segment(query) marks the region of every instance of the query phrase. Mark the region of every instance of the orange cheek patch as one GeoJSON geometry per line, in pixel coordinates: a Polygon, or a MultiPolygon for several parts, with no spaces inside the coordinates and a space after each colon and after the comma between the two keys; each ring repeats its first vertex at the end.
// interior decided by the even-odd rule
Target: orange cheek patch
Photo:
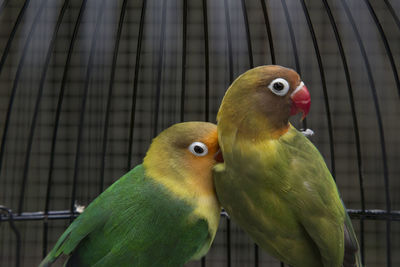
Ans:
{"type": "MultiPolygon", "coordinates": [[[[212,166],[216,163],[213,157],[213,155],[216,153],[209,150],[209,154],[203,157],[198,157],[194,155],[188,151],[188,154],[186,158],[186,164],[190,167],[191,171],[190,176],[192,176],[192,179],[189,178],[190,183],[192,188],[190,189],[192,190],[200,192],[200,194],[205,195],[213,194],[214,190],[212,178],[212,166]]],[[[212,149],[215,150],[215,148],[212,149]]]]}
{"type": "Polygon", "coordinates": [[[206,137],[200,141],[207,145],[209,152],[207,156],[206,157],[211,154],[212,154],[212,156],[216,153],[219,148],[218,143],[218,135],[217,130],[216,130],[212,132],[206,137]]]}

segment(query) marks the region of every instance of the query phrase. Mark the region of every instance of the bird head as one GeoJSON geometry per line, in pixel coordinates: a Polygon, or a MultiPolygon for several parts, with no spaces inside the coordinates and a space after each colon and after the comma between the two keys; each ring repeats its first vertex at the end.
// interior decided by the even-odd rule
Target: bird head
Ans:
{"type": "Polygon", "coordinates": [[[288,128],[288,123],[289,117],[298,113],[303,112],[302,119],[306,117],[310,108],[310,95],[306,87],[296,72],[291,69],[276,65],[259,66],[247,71],[238,77],[227,90],[221,105],[218,115],[218,123],[225,117],[236,120],[234,124],[245,126],[250,130],[256,131],[267,128],[270,131],[278,131],[288,128]],[[265,127],[256,124],[261,121],[265,127]]]}
{"type": "Polygon", "coordinates": [[[143,164],[149,176],[157,180],[179,195],[190,197],[190,194],[203,195],[215,194],[212,178],[212,168],[216,162],[214,157],[219,148],[218,143],[217,128],[215,124],[204,122],[185,122],[176,124],[166,129],[157,136],[153,141],[144,159],[143,164]]]}

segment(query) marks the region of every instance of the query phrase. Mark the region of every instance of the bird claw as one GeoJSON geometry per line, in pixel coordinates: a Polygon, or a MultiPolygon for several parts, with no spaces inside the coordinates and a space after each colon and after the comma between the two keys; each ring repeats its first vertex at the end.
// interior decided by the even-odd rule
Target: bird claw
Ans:
{"type": "Polygon", "coordinates": [[[314,135],[314,131],[308,128],[304,130],[304,129],[299,130],[301,131],[301,132],[304,136],[309,138],[314,135]]]}
{"type": "Polygon", "coordinates": [[[221,212],[221,216],[228,217],[226,218],[230,219],[230,217],[227,212],[223,209],[221,212]]]}

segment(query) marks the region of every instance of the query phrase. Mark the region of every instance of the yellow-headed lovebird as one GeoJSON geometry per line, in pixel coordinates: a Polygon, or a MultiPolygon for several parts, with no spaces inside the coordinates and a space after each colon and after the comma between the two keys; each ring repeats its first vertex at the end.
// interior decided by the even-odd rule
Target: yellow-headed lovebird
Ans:
{"type": "Polygon", "coordinates": [[[340,197],[335,183],[320,153],[308,139],[288,122],[289,117],[301,111],[304,118],[310,109],[310,95],[297,73],[290,69],[279,66],[260,66],[246,72],[236,79],[228,89],[222,101],[217,118],[218,139],[224,162],[214,166],[214,182],[219,201],[234,221],[240,225],[255,241],[258,245],[280,260],[294,267],[320,267],[361,266],[357,239],[350,221],[340,197]]]}
{"type": "Polygon", "coordinates": [[[215,163],[214,156],[218,149],[216,125],[204,122],[187,122],[176,124],[165,130],[154,139],[142,163],[123,176],[96,198],[74,222],[65,231],[40,266],[50,266],[62,253],[68,256],[66,266],[169,266],[173,267],[182,266],[188,261],[200,258],[207,253],[215,236],[219,222],[221,208],[216,196],[212,178],[212,167],[215,163]]]}

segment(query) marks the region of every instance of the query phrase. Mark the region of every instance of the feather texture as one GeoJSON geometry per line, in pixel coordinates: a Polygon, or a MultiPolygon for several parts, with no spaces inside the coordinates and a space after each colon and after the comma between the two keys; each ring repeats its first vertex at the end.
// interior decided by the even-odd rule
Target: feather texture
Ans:
{"type": "Polygon", "coordinates": [[[112,185],[89,205],[84,212],[74,221],[60,238],[52,250],[39,266],[41,267],[50,266],[62,253],[70,256],[66,266],[180,266],[187,262],[206,244],[210,244],[213,237],[209,234],[207,221],[202,217],[193,218],[194,207],[183,200],[175,197],[163,186],[150,177],[146,176],[143,166],[139,165],[112,185]]]}
{"type": "Polygon", "coordinates": [[[221,203],[231,217],[246,231],[252,236],[256,243],[276,257],[292,266],[301,267],[341,266],[343,262],[345,244],[348,253],[354,257],[358,249],[355,235],[341,200],[335,183],[321,155],[311,142],[291,125],[289,131],[278,139],[253,140],[241,137],[239,133],[226,132],[222,127],[218,134],[226,134],[220,142],[225,162],[214,167],[214,179],[218,197],[221,203]],[[345,243],[344,238],[346,234],[348,238],[345,243]]]}

